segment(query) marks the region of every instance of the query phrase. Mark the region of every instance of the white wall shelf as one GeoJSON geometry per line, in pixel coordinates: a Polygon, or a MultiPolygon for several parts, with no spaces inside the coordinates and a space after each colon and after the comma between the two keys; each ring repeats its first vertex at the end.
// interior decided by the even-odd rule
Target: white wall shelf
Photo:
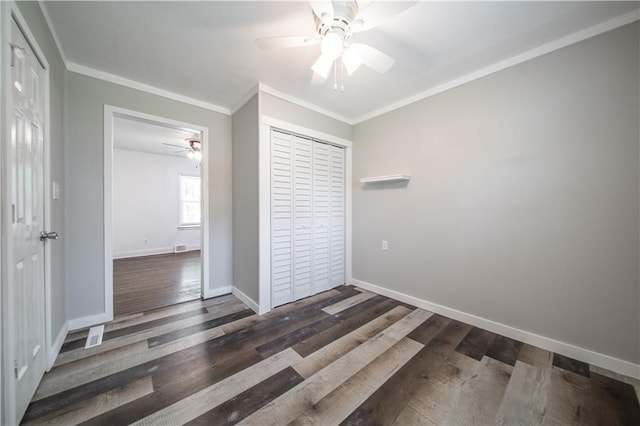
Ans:
{"type": "Polygon", "coordinates": [[[361,178],[360,181],[362,183],[367,183],[388,182],[409,181],[412,177],[407,175],[401,174],[394,174],[392,175],[379,176],[373,177],[369,177],[361,178]]]}

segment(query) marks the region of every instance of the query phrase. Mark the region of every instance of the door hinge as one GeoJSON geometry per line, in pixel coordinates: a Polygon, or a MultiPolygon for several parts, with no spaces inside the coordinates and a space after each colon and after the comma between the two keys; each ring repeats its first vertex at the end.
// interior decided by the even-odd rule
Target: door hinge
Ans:
{"type": "Polygon", "coordinates": [[[12,223],[16,224],[16,208],[15,204],[12,204],[11,208],[12,212],[11,211],[12,217],[12,223]]]}
{"type": "Polygon", "coordinates": [[[16,380],[18,377],[18,360],[14,360],[14,373],[16,380]]]}

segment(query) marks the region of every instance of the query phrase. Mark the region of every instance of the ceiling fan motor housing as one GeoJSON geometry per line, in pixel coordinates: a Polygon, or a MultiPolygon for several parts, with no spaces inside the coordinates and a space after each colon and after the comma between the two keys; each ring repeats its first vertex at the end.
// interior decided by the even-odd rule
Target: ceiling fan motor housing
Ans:
{"type": "Polygon", "coordinates": [[[358,12],[358,5],[356,1],[338,1],[333,3],[334,14],[332,18],[323,20],[314,14],[318,34],[322,37],[324,37],[329,33],[334,33],[340,36],[345,43],[351,36],[351,28],[356,19],[358,12]]]}
{"type": "Polygon", "coordinates": [[[195,138],[187,138],[186,141],[188,142],[191,152],[200,151],[200,145],[201,143],[199,139],[195,138]]]}

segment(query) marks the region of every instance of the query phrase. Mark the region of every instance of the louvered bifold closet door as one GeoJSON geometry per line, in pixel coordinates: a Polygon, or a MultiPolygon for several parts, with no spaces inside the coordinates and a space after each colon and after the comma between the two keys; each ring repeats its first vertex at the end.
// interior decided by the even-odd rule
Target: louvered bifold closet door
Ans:
{"type": "Polygon", "coordinates": [[[294,187],[293,209],[294,225],[293,278],[293,298],[297,300],[314,294],[313,288],[312,261],[312,237],[313,229],[312,186],[313,181],[312,158],[312,147],[313,143],[310,139],[306,139],[296,136],[292,136],[293,143],[294,187]]]}
{"type": "Polygon", "coordinates": [[[345,164],[344,149],[309,139],[272,130],[271,135],[271,255],[272,307],[277,306],[333,288],[345,283],[345,164]]]}
{"type": "Polygon", "coordinates": [[[329,146],[330,168],[330,253],[330,287],[332,288],[345,283],[345,149],[334,146],[329,146]]]}
{"type": "Polygon", "coordinates": [[[312,260],[313,262],[313,283],[314,293],[325,291],[332,288],[330,280],[330,267],[329,263],[330,259],[330,146],[326,144],[314,141],[313,146],[313,252],[312,260]]]}
{"type": "Polygon", "coordinates": [[[293,301],[293,157],[292,136],[275,131],[271,131],[271,138],[271,267],[272,303],[274,307],[293,301]]]}

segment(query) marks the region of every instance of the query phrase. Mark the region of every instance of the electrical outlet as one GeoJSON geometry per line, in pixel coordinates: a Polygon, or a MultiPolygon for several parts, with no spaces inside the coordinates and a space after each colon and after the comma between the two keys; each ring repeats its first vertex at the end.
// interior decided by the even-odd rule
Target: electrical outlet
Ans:
{"type": "Polygon", "coordinates": [[[382,250],[388,250],[388,241],[386,240],[382,240],[382,250]]]}
{"type": "Polygon", "coordinates": [[[144,239],[144,245],[147,245],[148,241],[147,239],[144,239]]]}

